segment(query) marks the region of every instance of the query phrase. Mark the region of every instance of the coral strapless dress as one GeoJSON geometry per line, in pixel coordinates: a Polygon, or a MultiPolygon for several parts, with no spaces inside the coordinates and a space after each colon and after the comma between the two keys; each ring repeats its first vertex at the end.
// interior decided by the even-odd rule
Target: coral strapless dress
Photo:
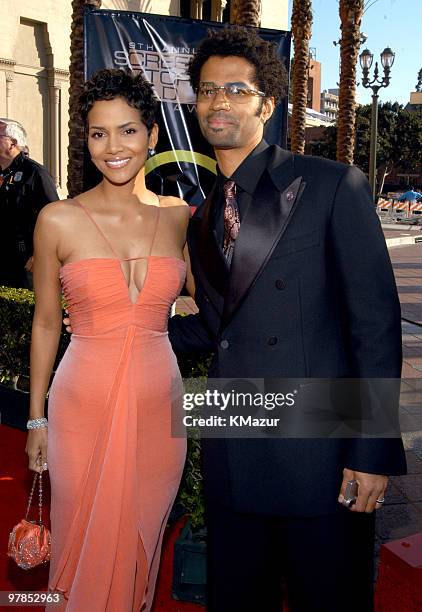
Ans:
{"type": "Polygon", "coordinates": [[[171,419],[178,419],[182,411],[182,383],[176,360],[168,339],[167,324],[170,310],[183,285],[185,274],[185,262],[177,258],[148,255],[145,282],[133,304],[119,258],[92,258],[65,264],[61,270],[62,287],[69,309],[73,333],[70,344],[58,368],[50,391],[49,408],[48,461],[52,491],[51,508],[52,549],[48,589],[63,591],[65,599],[64,609],[68,612],[137,612],[151,608],[159,562],[163,531],[181,479],[186,453],[186,439],[171,436],[171,419]]]}

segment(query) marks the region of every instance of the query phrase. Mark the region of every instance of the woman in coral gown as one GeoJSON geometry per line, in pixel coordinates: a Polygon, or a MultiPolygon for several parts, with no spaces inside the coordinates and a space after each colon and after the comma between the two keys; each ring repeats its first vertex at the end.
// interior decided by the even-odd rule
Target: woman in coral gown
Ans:
{"type": "Polygon", "coordinates": [[[133,77],[118,70],[101,70],[86,85],[81,101],[81,113],[86,117],[87,141],[92,160],[103,175],[102,183],[76,198],[47,205],[40,213],[34,237],[35,254],[34,279],[36,300],[31,347],[31,395],[30,418],[35,428],[29,430],[27,448],[31,470],[49,469],[52,495],[51,504],[52,549],[48,589],[63,592],[66,612],[137,612],[151,609],[164,528],[179,485],[185,460],[186,440],[171,436],[172,419],[178,419],[182,411],[182,381],[168,338],[167,325],[170,310],[185,281],[184,245],[190,208],[179,198],[157,196],[146,188],[143,168],[149,151],[157,141],[156,104],[151,87],[140,75],[133,77]],[[44,399],[56,353],[61,326],[61,290],[66,300],[73,332],[71,342],[59,366],[50,391],[48,424],[42,420],[44,399]]]}

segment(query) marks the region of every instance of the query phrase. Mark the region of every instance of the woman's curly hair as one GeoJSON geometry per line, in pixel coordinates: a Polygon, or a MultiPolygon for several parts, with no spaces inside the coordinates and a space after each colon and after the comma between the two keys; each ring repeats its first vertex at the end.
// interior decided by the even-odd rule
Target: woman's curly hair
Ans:
{"type": "Polygon", "coordinates": [[[188,68],[189,78],[194,91],[197,91],[200,80],[200,73],[204,64],[210,57],[215,56],[223,57],[232,56],[242,57],[254,66],[255,72],[254,80],[260,91],[264,91],[267,97],[274,97],[276,104],[286,96],[288,87],[288,77],[286,69],[277,55],[275,44],[261,39],[255,29],[231,25],[219,30],[208,30],[208,37],[200,42],[195,54],[190,61],[188,68]]]}
{"type": "Polygon", "coordinates": [[[156,115],[158,106],[158,102],[151,85],[139,71],[136,75],[129,73],[121,69],[100,69],[84,84],[84,90],[79,99],[80,113],[86,125],[88,114],[95,102],[105,100],[111,100],[120,97],[127,101],[128,105],[139,110],[142,121],[150,134],[150,132],[156,120],[156,115]]]}

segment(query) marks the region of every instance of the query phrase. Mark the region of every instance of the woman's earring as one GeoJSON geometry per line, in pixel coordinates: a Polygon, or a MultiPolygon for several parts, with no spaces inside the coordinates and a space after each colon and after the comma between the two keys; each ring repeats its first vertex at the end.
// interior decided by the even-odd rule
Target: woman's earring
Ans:
{"type": "Polygon", "coordinates": [[[148,158],[150,158],[155,155],[155,149],[153,148],[148,148],[148,158]]]}

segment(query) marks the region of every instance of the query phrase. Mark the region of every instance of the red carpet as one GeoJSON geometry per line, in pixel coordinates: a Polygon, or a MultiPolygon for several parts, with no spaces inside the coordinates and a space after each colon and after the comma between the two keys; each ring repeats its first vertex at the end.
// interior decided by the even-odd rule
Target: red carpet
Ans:
{"type": "MultiPolygon", "coordinates": [[[[26,433],[0,424],[0,577],[0,591],[43,591],[47,590],[48,572],[48,565],[28,570],[21,570],[6,554],[9,530],[24,516],[34,473],[27,469],[27,457],[25,451],[26,433]]],[[[182,524],[178,523],[167,530],[165,535],[161,567],[158,579],[155,601],[153,612],[204,612],[204,607],[197,605],[172,600],[171,593],[173,558],[173,544],[179,533],[182,524]]],[[[44,477],[44,483],[45,503],[43,515],[44,523],[48,525],[49,510],[48,505],[50,495],[48,477],[44,477]]],[[[30,518],[36,518],[37,506],[34,506],[30,518]]],[[[13,607],[14,610],[28,611],[29,607],[13,607]]],[[[30,607],[35,611],[43,611],[43,607],[30,607]]]]}

